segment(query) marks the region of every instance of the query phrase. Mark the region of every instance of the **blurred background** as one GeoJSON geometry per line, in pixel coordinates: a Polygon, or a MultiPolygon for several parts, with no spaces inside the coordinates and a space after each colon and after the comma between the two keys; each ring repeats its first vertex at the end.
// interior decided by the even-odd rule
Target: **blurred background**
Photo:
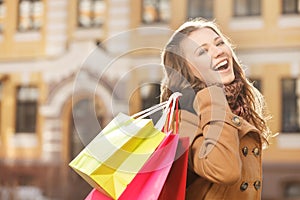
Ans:
{"type": "Polygon", "coordinates": [[[300,199],[300,117],[299,112],[300,76],[300,0],[163,0],[0,0],[0,200],[16,199],[45,200],[83,199],[92,188],[67,165],[78,153],[112,118],[117,112],[134,113],[159,102],[159,85],[162,75],[160,64],[160,51],[174,30],[185,21],[194,17],[203,17],[216,20],[220,27],[236,46],[237,55],[246,67],[246,75],[264,95],[273,118],[270,122],[271,131],[280,135],[272,140],[270,147],[263,152],[263,184],[262,200],[293,200],[300,199]],[[88,116],[96,117],[98,125],[91,123],[88,116]],[[110,59],[117,60],[107,67],[110,59]],[[80,137],[79,130],[84,137],[85,141],[80,137]],[[76,127],[74,122],[76,116],[76,127]]]}

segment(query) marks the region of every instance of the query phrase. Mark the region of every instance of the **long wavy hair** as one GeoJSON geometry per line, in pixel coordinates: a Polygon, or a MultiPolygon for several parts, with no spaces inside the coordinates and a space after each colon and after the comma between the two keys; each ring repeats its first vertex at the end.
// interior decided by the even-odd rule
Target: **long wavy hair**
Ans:
{"type": "Polygon", "coordinates": [[[242,66],[233,50],[234,49],[228,38],[224,36],[224,35],[213,21],[209,21],[197,18],[193,20],[186,22],[175,31],[163,50],[161,59],[164,70],[164,77],[161,84],[161,101],[165,101],[173,92],[180,91],[190,87],[194,90],[195,93],[206,87],[206,84],[194,75],[188,66],[188,61],[184,58],[184,53],[181,47],[181,42],[192,33],[192,32],[202,28],[210,28],[222,38],[224,42],[232,50],[233,63],[233,67],[235,75],[235,79],[240,79],[244,86],[240,94],[244,103],[248,104],[250,119],[247,120],[253,124],[256,128],[260,130],[266,144],[268,144],[268,140],[271,135],[271,133],[266,123],[269,118],[269,115],[267,111],[265,101],[262,95],[246,77],[242,66]]]}

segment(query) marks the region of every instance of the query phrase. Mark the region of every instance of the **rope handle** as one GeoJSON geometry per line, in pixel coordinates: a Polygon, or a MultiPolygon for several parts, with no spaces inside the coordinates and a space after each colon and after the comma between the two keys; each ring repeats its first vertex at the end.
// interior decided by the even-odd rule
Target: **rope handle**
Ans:
{"type": "Polygon", "coordinates": [[[167,101],[166,101],[164,102],[163,102],[159,104],[158,104],[146,109],[134,114],[131,116],[132,118],[141,119],[145,118],[156,112],[159,112],[157,111],[165,109],[167,105],[167,101]]]}
{"type": "Polygon", "coordinates": [[[169,119],[168,123],[167,120],[169,114],[172,118],[174,113],[176,101],[182,94],[178,92],[175,92],[169,97],[168,102],[165,109],[164,109],[163,113],[161,117],[156,124],[155,127],[156,128],[159,130],[163,130],[165,126],[166,123],[166,121],[168,125],[168,130],[169,130],[171,125],[171,121],[169,119]]]}
{"type": "MultiPolygon", "coordinates": [[[[160,118],[155,125],[155,129],[156,128],[159,130],[163,130],[164,127],[168,116],[173,117],[174,112],[175,108],[176,102],[181,95],[182,97],[182,94],[178,92],[176,92],[172,94],[167,101],[161,103],[153,106],[149,108],[139,112],[131,116],[131,118],[141,119],[145,118],[158,111],[163,110],[162,116],[160,118]]],[[[171,121],[168,121],[168,129],[169,129],[171,125],[171,121]]]]}
{"type": "MultiPolygon", "coordinates": [[[[173,101],[172,104],[169,106],[172,106],[173,109],[172,109],[170,110],[174,110],[174,106],[175,108],[175,121],[174,134],[178,134],[179,126],[179,100],[178,97],[175,101],[175,105],[173,101]]],[[[166,128],[165,126],[163,132],[169,132],[170,130],[171,125],[172,123],[173,117],[173,113],[169,112],[168,114],[167,121],[168,126],[166,128]]]]}

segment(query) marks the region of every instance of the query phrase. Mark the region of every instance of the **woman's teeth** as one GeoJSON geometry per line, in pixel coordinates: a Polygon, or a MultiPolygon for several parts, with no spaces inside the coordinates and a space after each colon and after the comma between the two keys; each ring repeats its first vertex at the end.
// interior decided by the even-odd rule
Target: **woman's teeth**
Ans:
{"type": "Polygon", "coordinates": [[[217,65],[214,69],[215,70],[219,70],[226,69],[228,65],[228,61],[226,60],[223,61],[217,65]]]}

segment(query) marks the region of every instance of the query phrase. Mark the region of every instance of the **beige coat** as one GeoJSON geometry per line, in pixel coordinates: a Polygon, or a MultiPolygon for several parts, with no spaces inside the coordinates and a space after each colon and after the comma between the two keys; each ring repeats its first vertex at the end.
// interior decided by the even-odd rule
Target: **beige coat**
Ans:
{"type": "Polygon", "coordinates": [[[186,199],[191,200],[200,200],[204,199],[215,200],[249,200],[260,199],[261,195],[262,167],[261,157],[262,145],[262,140],[259,132],[256,128],[240,117],[233,114],[230,109],[223,93],[222,89],[216,86],[212,86],[197,93],[194,103],[194,108],[197,112],[198,116],[182,109],[181,114],[181,119],[179,133],[182,136],[189,136],[191,142],[189,156],[189,163],[186,199]]]}

